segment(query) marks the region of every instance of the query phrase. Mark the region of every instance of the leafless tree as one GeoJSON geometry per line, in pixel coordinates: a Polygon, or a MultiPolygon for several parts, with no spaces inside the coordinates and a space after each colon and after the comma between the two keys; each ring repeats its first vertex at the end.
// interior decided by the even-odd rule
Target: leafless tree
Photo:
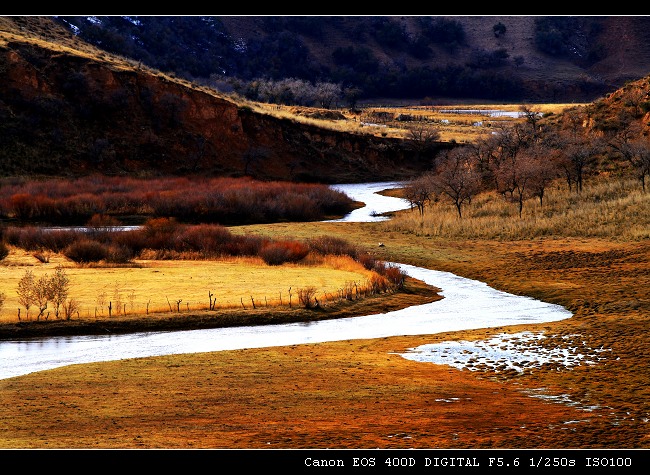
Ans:
{"type": "Polygon", "coordinates": [[[340,84],[336,84],[323,82],[320,82],[315,85],[315,98],[321,107],[328,109],[342,97],[342,87],[340,84]]]}
{"type": "Polygon", "coordinates": [[[79,312],[80,306],[76,300],[71,298],[66,301],[62,305],[64,312],[64,316],[65,320],[70,320],[73,314],[79,312]]]}
{"type": "Polygon", "coordinates": [[[543,203],[543,199],[546,189],[552,180],[556,178],[557,174],[554,162],[549,159],[545,149],[537,147],[531,147],[520,152],[515,159],[508,162],[498,171],[503,174],[500,180],[507,185],[509,192],[505,197],[517,205],[519,217],[521,218],[523,210],[524,203],[528,198],[535,197],[539,198],[541,206],[543,203]]]}
{"type": "Polygon", "coordinates": [[[59,318],[59,314],[61,306],[66,300],[68,296],[70,283],[69,278],[66,274],[65,269],[60,265],[58,265],[55,270],[54,274],[50,280],[49,284],[50,288],[50,295],[54,308],[56,318],[59,318]]]}
{"type": "Polygon", "coordinates": [[[47,308],[52,296],[51,287],[51,282],[49,276],[43,275],[34,282],[33,293],[33,303],[35,303],[39,310],[39,314],[37,316],[37,322],[40,318],[44,313],[47,308]]]}
{"type": "Polygon", "coordinates": [[[453,203],[456,208],[459,218],[462,218],[462,206],[467,203],[470,203],[472,198],[481,190],[481,176],[477,169],[476,164],[471,157],[473,157],[471,149],[467,148],[455,148],[448,152],[439,164],[436,173],[430,177],[431,189],[437,193],[447,198],[453,203]]]}
{"type": "Polygon", "coordinates": [[[564,136],[564,140],[560,139],[558,144],[561,148],[556,156],[556,163],[563,172],[570,192],[575,184],[575,191],[579,193],[583,190],[584,179],[587,172],[594,164],[597,156],[601,151],[602,145],[599,140],[587,137],[578,137],[576,138],[564,136]]]}
{"type": "Polygon", "coordinates": [[[34,299],[33,291],[34,287],[35,279],[33,272],[30,270],[26,270],[24,275],[21,278],[18,283],[17,291],[18,299],[19,303],[26,309],[26,318],[29,319],[29,311],[33,303],[34,299]]]}
{"type": "Polygon", "coordinates": [[[630,164],[637,178],[641,184],[644,194],[646,190],[646,177],[650,176],[650,145],[646,138],[639,138],[627,143],[619,149],[623,156],[630,164]]]}
{"type": "Polygon", "coordinates": [[[425,206],[430,200],[433,193],[433,188],[431,178],[431,174],[425,174],[412,180],[405,185],[403,189],[404,193],[404,197],[410,204],[411,208],[416,207],[418,209],[420,216],[424,216],[424,210],[425,206]]]}
{"type": "Polygon", "coordinates": [[[524,104],[520,106],[519,111],[522,116],[525,120],[527,124],[531,127],[533,136],[537,137],[539,130],[539,123],[542,118],[542,114],[539,106],[532,106],[524,104]]]}
{"type": "Polygon", "coordinates": [[[415,152],[417,157],[430,153],[434,150],[437,143],[440,139],[440,133],[438,130],[426,125],[417,125],[409,129],[405,142],[407,147],[415,152]]]}
{"type": "Polygon", "coordinates": [[[642,104],[648,100],[648,93],[644,90],[642,88],[629,86],[623,89],[623,93],[621,97],[622,101],[624,105],[630,107],[632,110],[632,114],[636,117],[640,117],[643,113],[642,104]]]}
{"type": "Polygon", "coordinates": [[[647,138],[642,133],[641,126],[637,125],[632,125],[619,131],[609,142],[610,147],[620,154],[632,167],[637,178],[641,184],[644,193],[646,190],[646,177],[650,175],[650,143],[647,138]]]}
{"type": "Polygon", "coordinates": [[[478,140],[471,148],[476,161],[477,170],[481,173],[484,183],[493,182],[495,188],[501,193],[507,193],[511,191],[507,188],[509,183],[502,180],[506,175],[504,171],[499,171],[503,167],[510,168],[518,153],[534,144],[533,128],[526,124],[518,124],[514,126],[501,125],[497,127],[494,133],[485,138],[478,140]]]}
{"type": "Polygon", "coordinates": [[[528,166],[532,176],[532,180],[530,186],[531,195],[539,199],[540,206],[543,206],[545,194],[546,190],[549,186],[559,175],[559,171],[555,162],[550,155],[552,151],[544,146],[532,148],[528,154],[530,162],[528,166]]]}

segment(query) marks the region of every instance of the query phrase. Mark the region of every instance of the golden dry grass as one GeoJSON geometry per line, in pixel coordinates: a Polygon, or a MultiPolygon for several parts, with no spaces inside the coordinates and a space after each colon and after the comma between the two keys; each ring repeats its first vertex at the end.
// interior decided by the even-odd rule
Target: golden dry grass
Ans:
{"type": "MultiPolygon", "coordinates": [[[[492,116],[484,114],[455,113],[451,110],[475,110],[479,111],[494,110],[517,112],[524,106],[544,114],[557,114],[567,109],[581,105],[572,103],[538,104],[486,104],[419,106],[415,105],[388,107],[372,106],[362,107],[359,111],[353,112],[344,108],[337,110],[345,116],[344,120],[319,119],[295,114],[299,107],[247,102],[248,106],[261,113],[314,125],[327,129],[359,134],[367,134],[389,138],[409,138],[410,128],[424,125],[440,133],[440,140],[444,142],[472,143],[490,133],[496,127],[524,120],[507,116],[492,116]],[[393,120],[378,122],[373,119],[373,113],[388,113],[394,117],[405,114],[417,117],[418,121],[403,121],[393,120]]],[[[316,111],[319,109],[303,108],[316,111]]]]}
{"type": "MultiPolygon", "coordinates": [[[[512,205],[485,194],[473,201],[461,225],[449,204],[440,203],[427,210],[423,224],[413,211],[398,212],[391,221],[378,223],[284,223],[235,227],[233,233],[266,235],[277,238],[306,239],[320,234],[340,237],[372,250],[378,259],[408,263],[451,272],[485,282],[498,289],[562,305],[575,313],[571,319],[548,324],[505,327],[443,334],[387,338],[149,358],[71,366],[0,381],[0,448],[557,448],[650,448],[650,377],[648,320],[650,316],[650,237],[648,233],[648,199],[633,181],[586,182],[582,197],[562,193],[562,185],[550,191],[543,208],[527,201],[521,221],[512,205]],[[550,350],[559,351],[565,338],[577,335],[591,348],[604,348],[606,357],[597,364],[568,368],[555,364],[521,373],[495,370],[461,371],[445,366],[407,361],[397,354],[422,344],[461,339],[486,339],[501,332],[514,333],[524,330],[542,331],[553,337],[543,344],[550,350]],[[537,399],[529,394],[542,390],[556,400],[537,399]]],[[[355,314],[376,313],[377,300],[358,303],[355,314]]]]}
{"type": "MultiPolygon", "coordinates": [[[[70,366],[0,381],[0,447],[11,448],[543,448],[650,448],[650,435],[646,421],[650,411],[647,320],[649,316],[650,250],[648,241],[615,243],[595,238],[552,238],[511,242],[442,239],[382,230],[383,223],[311,223],[293,227],[296,232],[346,236],[362,245],[372,246],[380,232],[386,245],[376,253],[395,260],[414,263],[483,280],[500,289],[566,305],[576,314],[571,319],[543,325],[527,325],[442,334],[348,341],[274,348],[169,356],[70,366]],[[417,345],[455,339],[484,339],[501,332],[517,333],[523,329],[559,336],[544,344],[556,349],[562,335],[579,335],[590,347],[607,349],[604,362],[569,369],[554,365],[522,373],[485,370],[472,372],[405,360],[397,354],[417,345]],[[561,399],[554,401],[531,397],[529,392],[542,390],[561,399]]],[[[274,225],[250,226],[247,231],[273,233],[274,225]]]]}
{"type": "MultiPolygon", "coordinates": [[[[109,316],[108,304],[112,304],[112,316],[177,311],[195,311],[209,308],[210,298],[216,298],[216,308],[281,306],[298,305],[298,290],[315,286],[317,299],[323,303],[336,300],[340,290],[352,281],[364,288],[372,273],[350,258],[332,256],[312,258],[303,264],[266,265],[260,258],[246,258],[214,260],[169,260],[159,261],[137,260],[130,266],[80,266],[57,254],[50,256],[49,263],[42,263],[30,253],[13,247],[9,256],[0,263],[0,290],[6,297],[0,320],[4,322],[18,321],[18,310],[21,306],[16,292],[20,278],[30,269],[37,279],[46,274],[51,276],[57,266],[61,264],[70,280],[70,297],[78,302],[80,309],[76,319],[91,319],[109,316]]],[[[24,306],[21,310],[22,320],[28,319],[24,306]]],[[[33,307],[29,313],[34,319],[38,312],[33,307]]],[[[50,308],[51,318],[55,312],[50,308]]]]}
{"type": "Polygon", "coordinates": [[[546,190],[543,205],[536,197],[525,200],[521,217],[519,217],[517,204],[506,201],[501,195],[493,192],[480,194],[462,208],[463,218],[459,218],[455,206],[443,198],[439,201],[427,204],[422,217],[417,210],[397,213],[386,225],[387,229],[409,232],[430,236],[460,239],[485,239],[510,240],[533,239],[543,237],[591,237],[623,241],[636,241],[650,239],[650,193],[643,193],[639,180],[608,177],[587,177],[582,193],[568,190],[564,180],[558,180],[546,190]]]}

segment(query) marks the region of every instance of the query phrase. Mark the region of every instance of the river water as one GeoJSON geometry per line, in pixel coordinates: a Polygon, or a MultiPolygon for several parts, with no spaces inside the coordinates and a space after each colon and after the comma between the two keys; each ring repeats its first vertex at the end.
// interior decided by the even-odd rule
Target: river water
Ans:
{"type": "MultiPolygon", "coordinates": [[[[555,321],[570,318],[572,314],[560,306],[495,290],[482,282],[464,278],[448,273],[393,262],[409,275],[441,289],[442,300],[387,313],[306,323],[167,332],[136,333],[127,335],[41,338],[22,341],[0,341],[0,380],[12,377],[68,365],[175,354],[181,354],[314,343],[355,339],[364,339],[406,335],[421,335],[460,330],[555,321]]],[[[409,204],[405,200],[381,196],[376,192],[397,185],[391,182],[363,185],[333,185],[335,189],[343,191],[353,198],[366,203],[365,207],[355,211],[355,217],[348,216],[339,221],[375,221],[386,219],[377,214],[409,208],[409,204]]]]}

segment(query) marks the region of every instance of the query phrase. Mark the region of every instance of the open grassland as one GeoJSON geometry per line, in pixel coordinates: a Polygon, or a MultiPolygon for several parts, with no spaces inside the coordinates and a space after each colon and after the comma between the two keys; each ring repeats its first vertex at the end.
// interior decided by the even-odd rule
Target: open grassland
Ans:
{"type": "MultiPolygon", "coordinates": [[[[0,288],[7,295],[0,318],[1,322],[18,322],[17,313],[21,307],[16,291],[20,278],[30,269],[36,278],[53,274],[57,266],[62,266],[70,280],[70,296],[78,302],[79,309],[73,320],[90,320],[109,317],[147,316],[155,313],[180,314],[209,309],[212,302],[213,310],[260,307],[299,306],[298,295],[300,290],[315,287],[315,298],[323,305],[340,300],[341,291],[351,284],[364,289],[373,273],[349,257],[328,256],[298,264],[285,264],[281,266],[269,266],[259,258],[237,258],[213,260],[167,260],[159,261],[137,260],[125,266],[99,265],[76,265],[61,255],[52,255],[46,263],[41,262],[30,253],[19,249],[13,249],[0,266],[0,288]],[[112,310],[109,315],[109,304],[112,310]]],[[[30,317],[22,307],[22,321],[34,320],[38,311],[32,308],[30,317]]],[[[55,319],[53,309],[45,313],[51,319],[55,319]]]]}
{"type": "MultiPolygon", "coordinates": [[[[650,337],[647,331],[650,315],[650,240],[634,226],[638,216],[642,225],[647,201],[642,201],[636,214],[619,209],[618,227],[604,226],[599,232],[580,236],[569,227],[552,235],[522,229],[497,236],[482,230],[470,235],[423,232],[419,225],[409,225],[417,211],[398,212],[392,221],[375,223],[285,223],[231,227],[233,233],[300,239],[320,234],[340,237],[372,250],[378,259],[415,264],[481,280],[498,289],[563,305],[575,314],[571,319],[546,324],[514,326],[443,334],[346,341],[285,347],[170,356],[70,366],[0,381],[0,446],[18,448],[546,448],[650,448],[650,364],[650,337]],[[564,342],[577,336],[587,347],[604,350],[598,363],[569,368],[553,363],[521,372],[486,368],[472,371],[406,360],[398,354],[422,344],[465,339],[482,341],[502,332],[515,333],[525,330],[541,331],[549,337],[540,344],[557,353],[567,349],[564,342]]],[[[508,214],[491,224],[495,229],[519,219],[508,214]]],[[[377,298],[357,302],[355,312],[364,313],[364,305],[377,305],[377,298]]],[[[625,203],[621,196],[600,202],[605,207],[625,203]]]]}
{"type": "Polygon", "coordinates": [[[499,328],[435,335],[413,336],[162,357],[72,366],[0,381],[0,447],[127,448],[634,448],[649,447],[650,386],[648,360],[650,341],[646,330],[650,313],[648,298],[650,267],[649,242],[616,242],[593,238],[549,238],[515,241],[463,240],[444,239],[386,230],[383,223],[313,223],[301,225],[262,225],[249,227],[247,231],[280,235],[288,231],[308,235],[316,232],[344,236],[370,247],[380,234],[386,245],[376,251],[384,257],[453,272],[485,281],[497,288],[565,305],[576,314],[571,319],[550,324],[499,328]],[[578,334],[591,348],[607,348],[603,362],[568,369],[556,364],[525,372],[484,370],[474,372],[407,360],[397,354],[417,345],[454,339],[484,339],[500,332],[516,333],[523,329],[541,331],[556,337],[543,344],[559,352],[563,336],[578,334]],[[545,399],[529,395],[537,391],[550,396],[545,399]]]}

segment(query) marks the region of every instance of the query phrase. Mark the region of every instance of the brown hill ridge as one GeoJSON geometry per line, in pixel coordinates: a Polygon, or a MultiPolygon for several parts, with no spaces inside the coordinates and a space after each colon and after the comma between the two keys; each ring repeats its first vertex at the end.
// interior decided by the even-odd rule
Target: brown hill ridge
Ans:
{"type": "Polygon", "coordinates": [[[259,113],[251,107],[238,104],[209,89],[109,57],[104,53],[92,53],[37,40],[7,35],[0,45],[0,173],[6,176],[25,175],[71,175],[92,173],[142,175],[177,174],[181,175],[250,176],[262,179],[333,182],[408,178],[429,167],[428,161],[420,160],[400,140],[339,132],[259,113]]]}

